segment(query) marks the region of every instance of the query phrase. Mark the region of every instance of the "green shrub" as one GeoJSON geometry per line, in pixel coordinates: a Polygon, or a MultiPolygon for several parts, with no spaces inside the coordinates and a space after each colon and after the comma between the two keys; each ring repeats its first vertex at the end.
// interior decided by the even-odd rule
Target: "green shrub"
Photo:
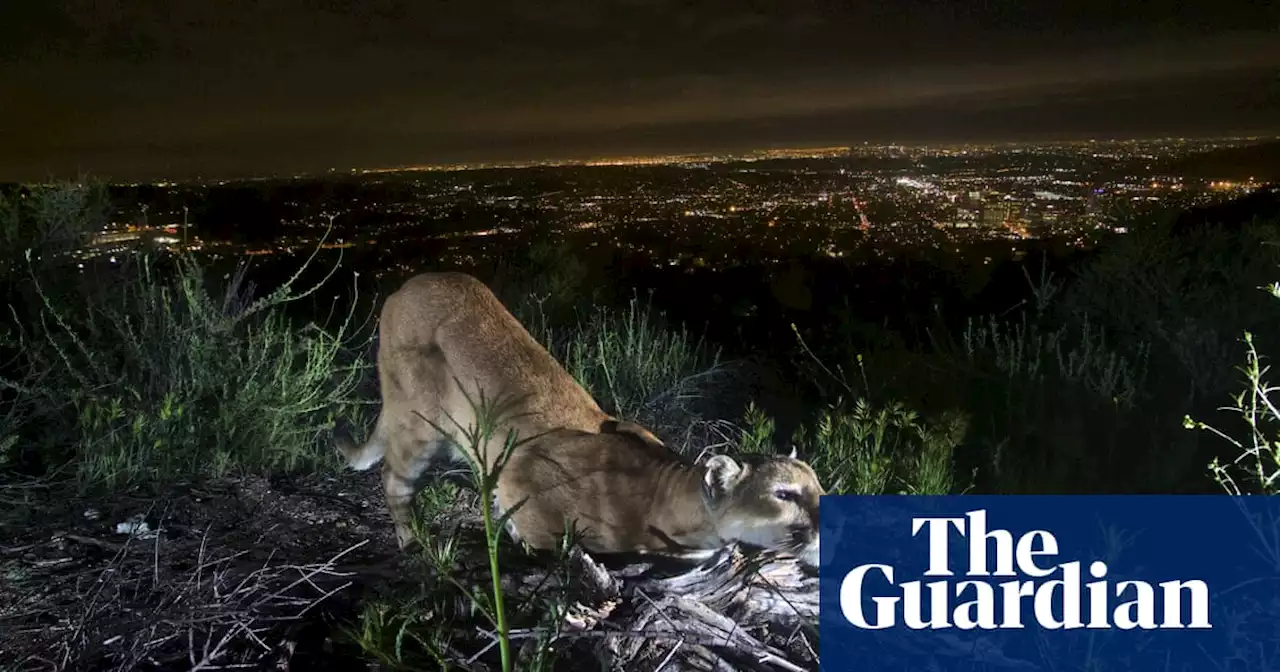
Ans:
{"type": "Polygon", "coordinates": [[[1202,422],[1193,421],[1188,415],[1184,426],[1210,431],[1229,442],[1237,450],[1237,455],[1231,460],[1214,459],[1210,465],[1210,473],[1223,490],[1233,495],[1252,494],[1280,495],[1280,412],[1270,396],[1277,388],[1268,383],[1270,367],[1262,364],[1262,356],[1258,354],[1251,335],[1246,332],[1247,362],[1240,370],[1245,374],[1246,382],[1245,389],[1233,397],[1233,404],[1224,409],[1240,415],[1246,425],[1246,435],[1243,440],[1235,438],[1202,422]]]}
{"type": "Polygon", "coordinates": [[[765,414],[754,402],[749,402],[744,412],[739,435],[737,439],[738,450],[743,453],[758,454],[767,454],[775,452],[776,448],[774,444],[775,440],[776,425],[773,419],[765,414]]]}
{"type": "MultiPolygon", "coordinates": [[[[1231,405],[1220,409],[1240,416],[1244,423],[1242,439],[1188,416],[1184,420],[1184,427],[1207,431],[1225,440],[1235,449],[1236,455],[1227,461],[1215,456],[1210,465],[1210,473],[1223,490],[1232,495],[1253,494],[1280,495],[1280,409],[1270,395],[1279,388],[1270,384],[1270,366],[1264,363],[1264,358],[1257,350],[1252,333],[1245,331],[1243,340],[1246,351],[1246,363],[1236,369],[1245,376],[1243,389],[1233,396],[1231,405]]],[[[1280,298],[1280,283],[1273,283],[1266,288],[1273,298],[1280,298]]]]}
{"type": "Polygon", "coordinates": [[[639,422],[665,438],[686,435],[690,427],[703,421],[705,416],[718,409],[714,395],[729,374],[727,366],[719,361],[718,352],[683,329],[670,329],[651,304],[633,297],[624,311],[595,306],[570,327],[557,328],[538,311],[526,309],[519,317],[588,392],[593,396],[606,412],[639,422]]]}
{"type": "Polygon", "coordinates": [[[283,305],[317,290],[294,293],[291,287],[297,276],[268,296],[254,301],[244,289],[242,271],[235,274],[221,299],[211,294],[202,269],[192,258],[179,259],[171,273],[163,273],[146,257],[134,268],[80,302],[49,294],[38,281],[38,328],[25,330],[43,337],[27,339],[25,354],[32,370],[41,372],[39,394],[47,409],[42,423],[51,430],[35,439],[47,468],[69,462],[84,486],[119,486],[187,477],[220,476],[236,470],[257,471],[309,469],[337,462],[316,444],[338,416],[358,413],[354,393],[366,370],[351,314],[331,332],[313,323],[299,328],[284,316],[283,305]]]}
{"type": "Polygon", "coordinates": [[[917,494],[950,494],[957,490],[955,454],[968,434],[968,417],[964,413],[949,409],[928,420],[902,402],[895,400],[875,404],[866,395],[870,387],[863,356],[858,354],[852,358],[859,371],[863,393],[857,391],[841,367],[832,370],[813,352],[793,324],[800,349],[810,358],[818,374],[844,392],[835,401],[822,407],[811,422],[799,427],[794,437],[794,444],[814,468],[828,492],[835,494],[885,494],[895,492],[917,494]]]}
{"type": "MultiPolygon", "coordinates": [[[[1227,495],[1280,495],[1280,411],[1271,395],[1278,389],[1270,383],[1270,368],[1259,353],[1252,333],[1246,331],[1243,340],[1246,353],[1245,364],[1237,369],[1244,374],[1243,388],[1233,396],[1231,404],[1222,410],[1239,416],[1244,425],[1235,432],[1226,432],[1186,415],[1184,422],[1185,428],[1202,430],[1218,437],[1233,448],[1235,455],[1227,458],[1215,457],[1209,465],[1209,473],[1227,495]]],[[[1237,670],[1268,669],[1274,656],[1271,648],[1259,645],[1258,633],[1267,633],[1265,641],[1275,641],[1272,635],[1279,627],[1275,600],[1263,601],[1233,608],[1225,616],[1234,640],[1238,640],[1240,653],[1232,663],[1237,670]]],[[[1280,563],[1280,549],[1276,547],[1274,520],[1242,506],[1240,510],[1257,536],[1256,552],[1273,567],[1280,563]]],[[[1280,284],[1273,283],[1266,288],[1273,297],[1280,298],[1280,284]]]]}
{"type": "Polygon", "coordinates": [[[800,427],[794,442],[822,480],[827,491],[836,494],[952,494],[956,489],[954,454],[967,432],[967,421],[961,413],[947,413],[930,423],[900,403],[892,401],[877,408],[864,399],[856,399],[850,404],[838,402],[822,410],[814,423],[800,427]]]}

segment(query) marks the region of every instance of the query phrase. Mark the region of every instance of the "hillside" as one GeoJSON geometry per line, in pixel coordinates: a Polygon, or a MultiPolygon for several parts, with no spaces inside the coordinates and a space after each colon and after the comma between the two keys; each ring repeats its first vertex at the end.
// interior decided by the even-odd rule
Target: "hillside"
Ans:
{"type": "Polygon", "coordinates": [[[1244,181],[1250,179],[1263,183],[1280,181],[1280,141],[1271,141],[1258,144],[1207,151],[1167,162],[1163,169],[1169,174],[1212,180],[1244,181]]]}
{"type": "MultiPolygon", "coordinates": [[[[187,669],[240,663],[282,669],[425,668],[501,669],[489,557],[498,557],[511,643],[523,669],[566,669],[612,661],[632,669],[657,669],[679,638],[684,664],[722,662],[736,669],[816,669],[815,580],[786,561],[733,548],[706,570],[605,564],[575,551],[550,559],[485,536],[474,483],[435,483],[418,498],[421,549],[404,555],[395,548],[376,474],[343,470],[329,444],[335,427],[363,437],[378,402],[373,363],[376,306],[365,276],[324,255],[260,288],[245,267],[223,275],[201,258],[157,255],[70,271],[64,255],[81,232],[98,230],[109,206],[91,186],[62,185],[0,194],[0,228],[35,254],[2,259],[0,280],[12,309],[0,335],[0,648],[23,669],[187,669]],[[763,560],[767,577],[786,586],[792,607],[782,615],[760,610],[762,585],[747,561],[763,560]],[[709,644],[722,626],[738,633],[730,644],[709,644]],[[710,584],[727,575],[734,592],[710,584]]],[[[1061,493],[1272,492],[1270,467],[1227,466],[1245,446],[1267,446],[1273,429],[1258,352],[1280,351],[1280,307],[1264,288],[1280,279],[1280,224],[1274,191],[1261,191],[1227,205],[1129,225],[1131,232],[1090,253],[1007,261],[995,268],[940,258],[858,267],[796,258],[777,278],[747,267],[694,273],[639,269],[619,278],[618,267],[562,247],[538,246],[477,272],[607,411],[643,424],[684,454],[776,452],[794,446],[833,493],[1061,493]],[[1254,405],[1218,410],[1242,390],[1259,392],[1254,405]],[[1252,429],[1239,416],[1261,413],[1252,429]]]]}

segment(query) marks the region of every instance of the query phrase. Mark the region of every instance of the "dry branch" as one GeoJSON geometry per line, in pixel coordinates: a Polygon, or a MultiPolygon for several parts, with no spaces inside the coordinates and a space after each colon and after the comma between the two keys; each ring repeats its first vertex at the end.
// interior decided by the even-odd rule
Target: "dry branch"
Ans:
{"type": "MultiPolygon", "coordinates": [[[[552,641],[575,643],[577,653],[588,653],[610,670],[784,670],[789,672],[817,668],[811,639],[818,610],[818,578],[790,558],[763,552],[753,558],[730,546],[695,567],[661,577],[651,567],[632,565],[608,570],[587,554],[575,549],[568,558],[569,586],[561,586],[561,577],[545,567],[514,570],[505,583],[516,594],[563,589],[568,595],[563,615],[552,641]]],[[[513,632],[513,638],[531,640],[546,633],[533,629],[513,632]]]]}
{"type": "Polygon", "coordinates": [[[289,626],[305,618],[309,612],[351,585],[350,573],[338,569],[343,558],[368,542],[359,542],[319,563],[295,564],[266,560],[250,564],[245,550],[210,559],[204,537],[199,544],[175,542],[168,548],[160,536],[144,542],[131,537],[124,543],[106,542],[86,536],[61,534],[42,544],[52,551],[69,542],[112,552],[104,564],[86,567],[84,558],[66,562],[61,572],[50,568],[49,562],[36,558],[27,560],[28,567],[45,569],[51,588],[74,589],[75,601],[53,605],[33,603],[29,608],[0,615],[0,621],[57,621],[41,629],[40,635],[56,636],[56,655],[32,652],[15,660],[21,669],[134,669],[138,667],[206,670],[248,666],[255,669],[264,660],[287,658],[294,649],[289,626]]]}

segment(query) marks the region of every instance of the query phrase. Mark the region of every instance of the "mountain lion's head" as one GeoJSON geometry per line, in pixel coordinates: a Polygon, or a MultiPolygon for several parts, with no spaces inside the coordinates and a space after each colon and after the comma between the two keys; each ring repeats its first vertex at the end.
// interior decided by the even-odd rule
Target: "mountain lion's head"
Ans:
{"type": "Polygon", "coordinates": [[[824,491],[814,470],[806,463],[795,458],[794,450],[790,456],[744,456],[737,459],[723,455],[712,456],[705,464],[704,500],[713,519],[717,533],[723,540],[731,539],[766,548],[785,551],[796,556],[812,566],[817,566],[819,547],[819,498],[824,491]]]}

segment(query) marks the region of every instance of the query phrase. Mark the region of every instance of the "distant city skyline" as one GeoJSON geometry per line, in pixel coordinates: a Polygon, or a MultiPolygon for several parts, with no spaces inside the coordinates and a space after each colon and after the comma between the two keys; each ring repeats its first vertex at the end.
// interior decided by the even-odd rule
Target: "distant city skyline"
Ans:
{"type": "Polygon", "coordinates": [[[0,180],[34,180],[86,172],[114,178],[210,175],[240,176],[398,165],[742,150],[772,146],[1176,135],[1273,134],[1279,131],[1280,3],[1149,0],[1140,3],[1082,0],[1073,3],[876,1],[831,2],[803,0],[772,6],[723,0],[661,0],[429,3],[371,0],[349,8],[314,0],[280,0],[268,4],[170,3],[162,13],[141,0],[95,2],[13,0],[0,23],[0,87],[8,96],[0,111],[0,180]]]}
{"type": "Polygon", "coordinates": [[[882,158],[898,155],[922,157],[958,153],[981,154],[1097,145],[1101,149],[1107,147],[1145,147],[1169,159],[1175,155],[1186,158],[1194,154],[1232,147],[1242,148],[1280,143],[1280,134],[1243,133],[1232,135],[1164,135],[1117,137],[1052,137],[1042,140],[988,140],[892,142],[867,142],[828,146],[810,145],[755,147],[740,150],[696,151],[555,157],[537,156],[525,159],[485,160],[334,167],[308,170],[252,171],[240,173],[157,174],[124,176],[116,179],[84,172],[71,176],[47,176],[37,179],[0,180],[0,184],[31,183],[54,183],[69,178],[81,178],[117,185],[138,185],[171,186],[302,179],[322,180],[329,176],[371,176],[401,173],[587,167],[623,167],[721,164],[785,159],[882,158]]]}
{"type": "Polygon", "coordinates": [[[218,258],[295,256],[317,246],[349,250],[369,264],[375,277],[413,271],[425,250],[448,266],[464,267],[537,241],[632,256],[663,267],[728,268],[744,262],[781,263],[797,255],[864,261],[944,249],[983,264],[1000,255],[1019,257],[1038,245],[1081,249],[1129,229],[1109,215],[1218,203],[1256,190],[1260,181],[1178,173],[1178,166],[1201,152],[1233,152],[1248,141],[1174,139],[1142,141],[886,146],[762,152],[752,156],[664,157],[650,170],[614,170],[575,163],[528,172],[517,170],[411,170],[271,181],[191,184],[158,183],[145,190],[119,184],[120,207],[108,226],[74,253],[83,262],[106,258],[110,264],[141,249],[182,250],[218,258]]]}
{"type": "MultiPolygon", "coordinates": [[[[327,176],[354,176],[422,172],[441,172],[487,170],[509,170],[562,167],[622,167],[629,166],[730,163],[780,159],[808,159],[870,156],[866,153],[899,150],[907,154],[959,151],[999,151],[1003,148],[1029,148],[1096,144],[1103,146],[1114,144],[1162,145],[1167,142],[1186,142],[1200,152],[1210,151],[1215,147],[1246,147],[1280,142],[1280,134],[1244,133],[1231,135],[1165,135],[1118,137],[1053,137],[1043,140],[928,141],[906,142],[866,142],[832,146],[781,146],[719,151],[621,154],[572,157],[536,157],[527,159],[481,160],[437,163],[413,163],[386,165],[333,167],[327,169],[186,175],[162,174],[104,180],[110,184],[172,186],[180,184],[221,183],[285,179],[323,179],[327,176]]],[[[56,182],[64,178],[53,177],[24,181],[29,183],[56,182]]],[[[83,177],[103,181],[103,177],[81,173],[83,177]]],[[[8,183],[21,183],[25,180],[9,180],[8,183]]]]}

